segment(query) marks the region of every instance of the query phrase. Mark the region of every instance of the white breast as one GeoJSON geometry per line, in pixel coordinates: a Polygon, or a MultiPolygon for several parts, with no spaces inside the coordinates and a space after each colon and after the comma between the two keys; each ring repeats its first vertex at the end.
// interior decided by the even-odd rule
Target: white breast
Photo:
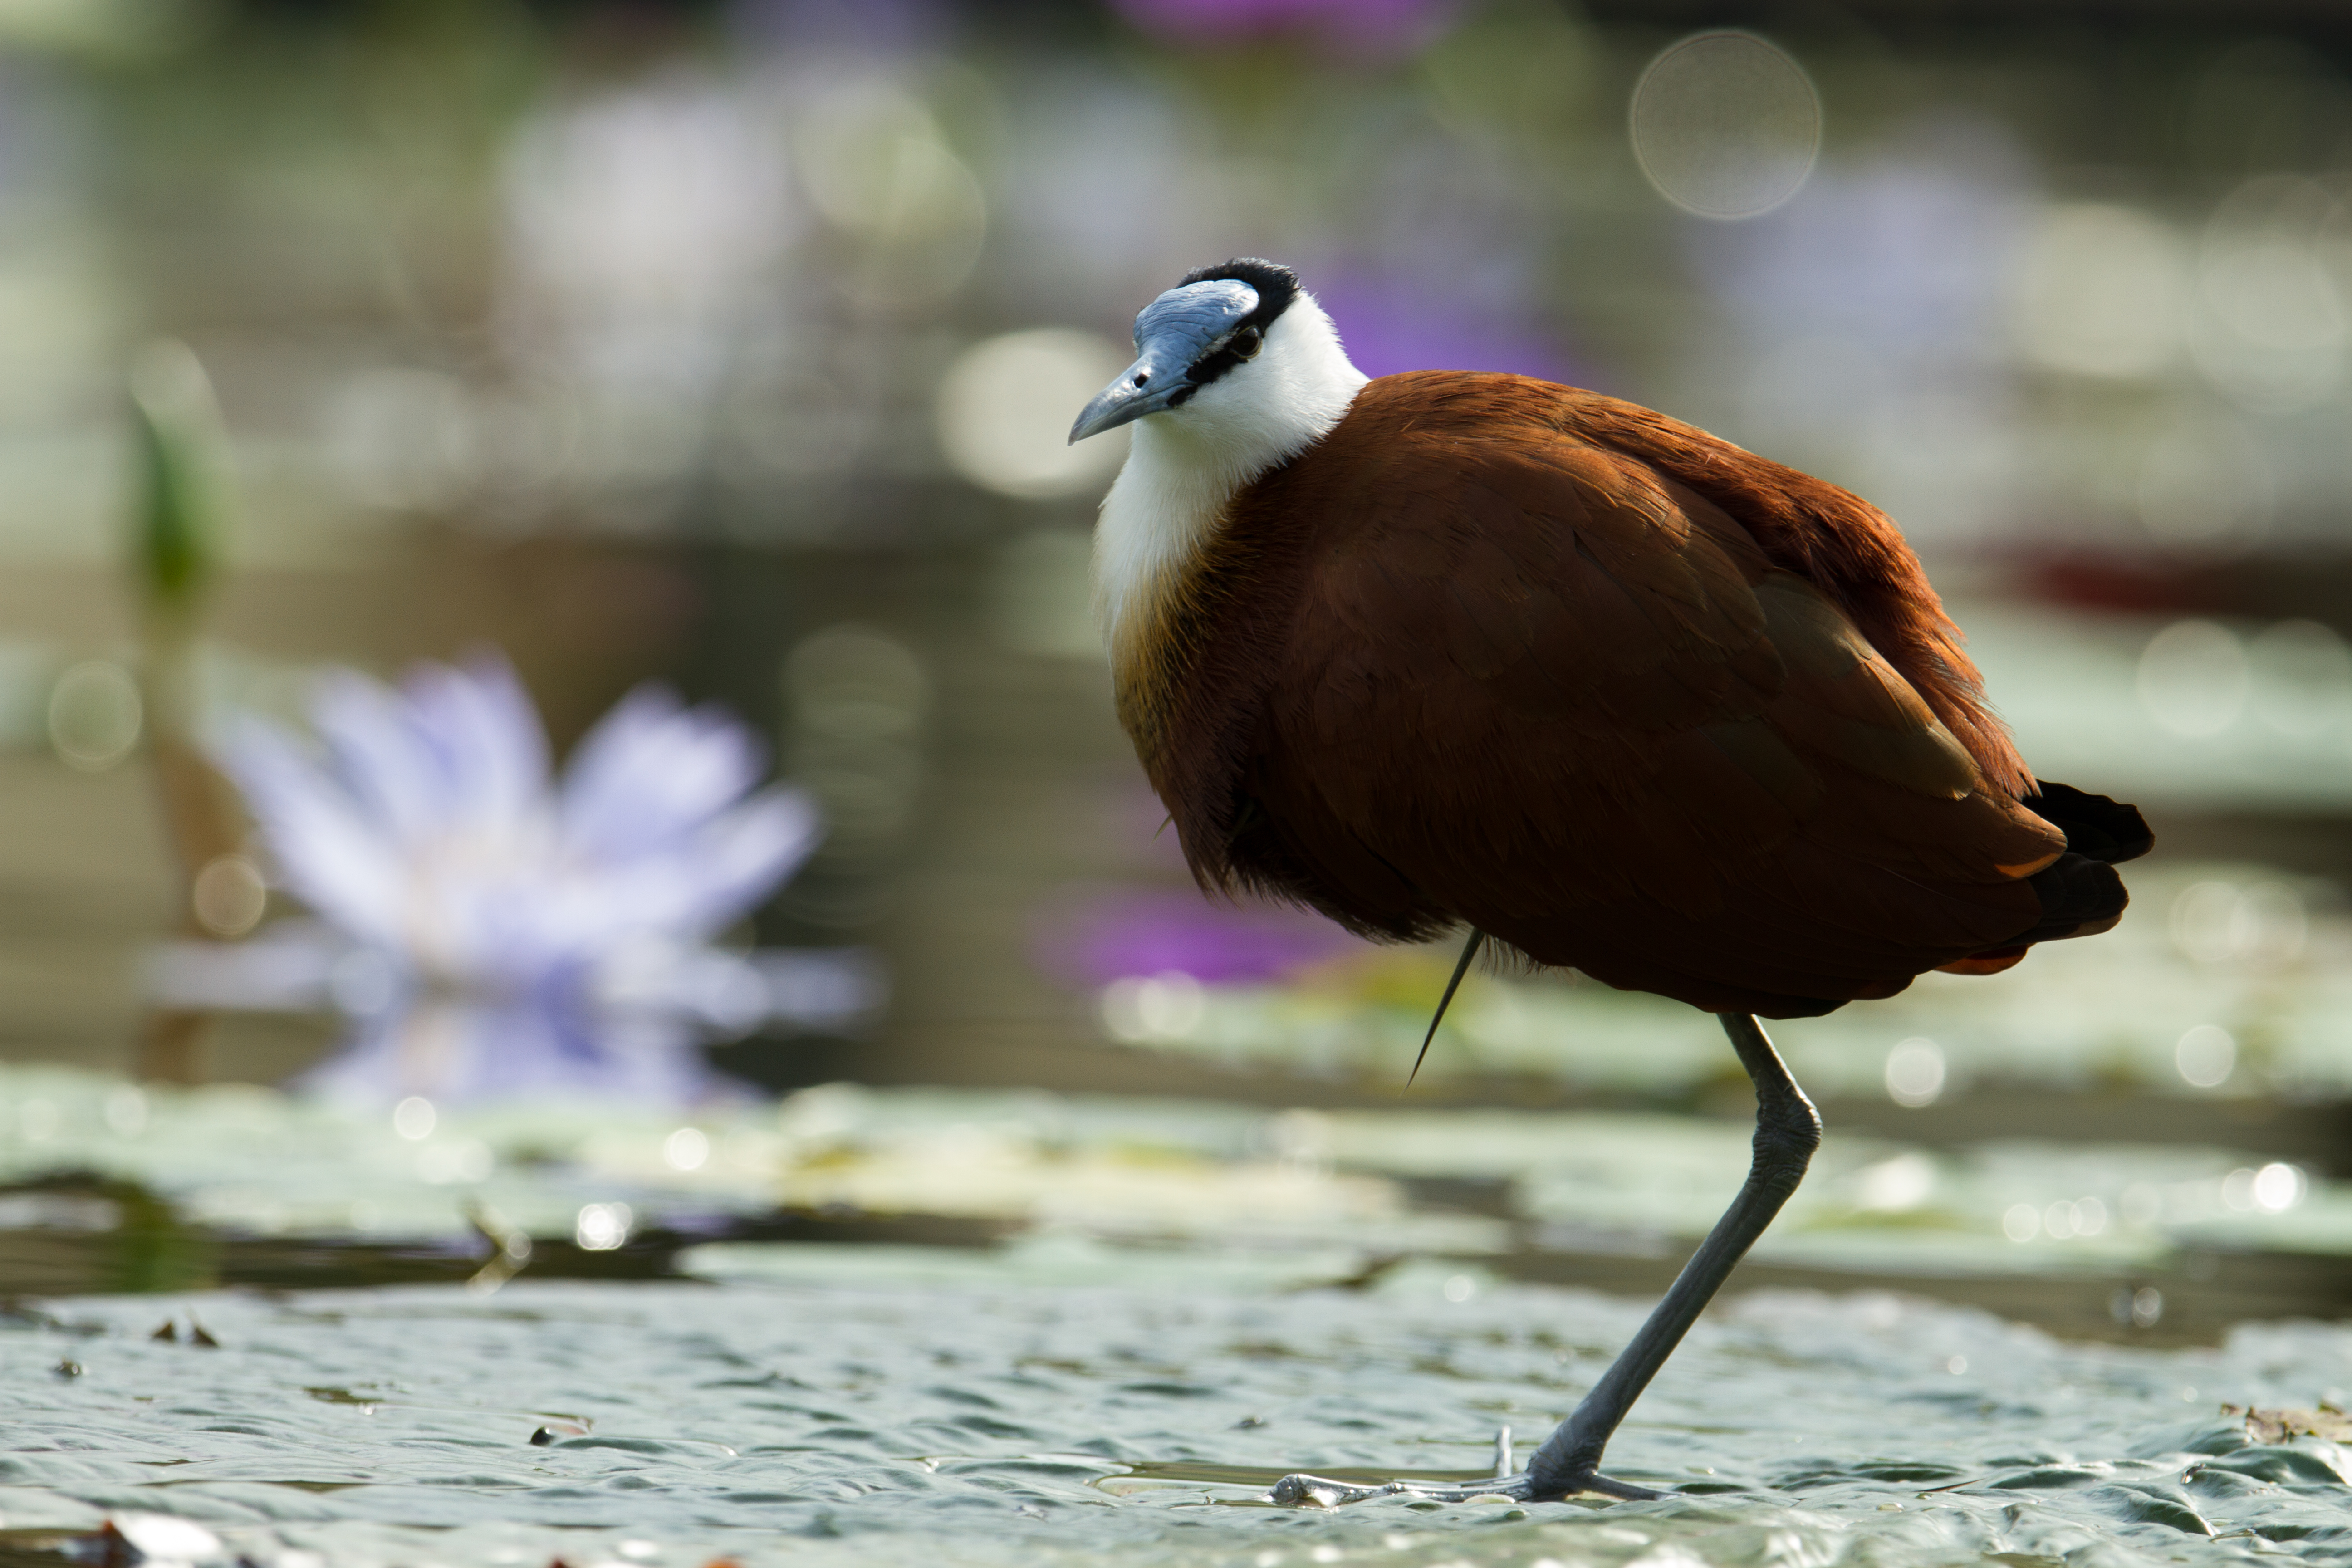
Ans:
{"type": "Polygon", "coordinates": [[[1116,665],[1130,628],[1148,623],[1150,607],[1180,581],[1183,568],[1209,541],[1234,494],[1269,469],[1303,451],[1337,425],[1368,378],[1347,359],[1332,322],[1313,298],[1302,291],[1273,323],[1261,353],[1203,388],[1181,406],[1136,421],[1129,458],[1102,504],[1094,554],[1097,614],[1116,665]]]}

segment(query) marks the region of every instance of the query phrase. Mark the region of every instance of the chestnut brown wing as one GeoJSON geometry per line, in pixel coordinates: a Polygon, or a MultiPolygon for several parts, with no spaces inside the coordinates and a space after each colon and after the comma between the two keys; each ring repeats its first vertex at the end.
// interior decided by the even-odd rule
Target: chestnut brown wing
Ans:
{"type": "Polygon", "coordinates": [[[1468,921],[1538,960],[1719,1010],[1814,1011],[1811,1002],[1889,994],[1921,971],[1999,945],[2035,928],[2041,905],[2023,879],[2063,850],[2063,836],[1984,782],[1970,754],[1823,592],[1770,562],[1738,521],[1637,458],[1581,442],[1538,417],[1447,418],[1378,406],[1360,410],[1284,479],[1284,504],[1321,520],[1240,789],[1262,816],[1260,877],[1362,929],[1415,935],[1444,915],[1468,921]]]}

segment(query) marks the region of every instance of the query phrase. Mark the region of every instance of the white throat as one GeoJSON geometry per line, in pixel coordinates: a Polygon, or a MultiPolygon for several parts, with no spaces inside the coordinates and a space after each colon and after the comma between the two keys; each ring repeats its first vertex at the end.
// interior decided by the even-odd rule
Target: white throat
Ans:
{"type": "Polygon", "coordinates": [[[1182,567],[1207,541],[1234,494],[1270,468],[1305,450],[1338,424],[1368,378],[1348,360],[1330,319],[1311,296],[1301,290],[1271,325],[1259,355],[1205,386],[1183,405],[1136,421],[1129,457],[1102,504],[1094,555],[1097,612],[1116,665],[1141,615],[1175,584],[1182,567]]]}

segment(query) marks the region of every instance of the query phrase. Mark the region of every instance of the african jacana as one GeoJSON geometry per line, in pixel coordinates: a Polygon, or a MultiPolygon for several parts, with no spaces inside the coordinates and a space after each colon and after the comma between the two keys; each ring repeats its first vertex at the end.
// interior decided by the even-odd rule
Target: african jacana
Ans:
{"type": "MultiPolygon", "coordinates": [[[[1077,416],[1073,441],[1134,421],[1133,448],[1101,507],[1096,572],[1121,717],[1204,890],[1257,892],[1312,907],[1363,936],[1412,941],[1462,927],[1527,959],[1717,1013],[1759,1097],[1753,1167],[1742,1191],[1630,1345],[1522,1472],[1475,1494],[1657,1496],[1597,1472],[1607,1439],[1692,1322],[1801,1180],[1820,1138],[1820,1120],[1757,1023],[1894,994],[1928,969],[1996,973],[2037,942],[2108,929],[2126,902],[2112,864],[2146,851],[2151,837],[2135,808],[2032,777],[1986,700],[1958,633],[1892,521],[1846,491],[1629,403],[1518,375],[1428,371],[1369,379],[1348,360],[1331,321],[1287,268],[1247,258],[1194,271],[1138,314],[1135,362],[1077,416]]],[[[1274,1494],[1283,1500],[1343,1500],[1377,1491],[1292,1476],[1274,1494]]]]}

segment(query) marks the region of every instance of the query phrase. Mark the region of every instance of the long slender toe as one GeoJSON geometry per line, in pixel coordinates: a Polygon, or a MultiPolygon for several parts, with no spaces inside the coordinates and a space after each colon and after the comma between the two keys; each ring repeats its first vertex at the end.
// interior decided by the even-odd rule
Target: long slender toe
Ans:
{"type": "Polygon", "coordinates": [[[1665,1493],[1588,1471],[1579,1475],[1574,1474],[1553,1480],[1544,1478],[1530,1477],[1527,1494],[1530,1500],[1555,1501],[1579,1495],[1601,1495],[1622,1500],[1652,1500],[1665,1497],[1665,1493]]]}
{"type": "Polygon", "coordinates": [[[1337,1508],[1381,1499],[1403,1497],[1421,1501],[1457,1503],[1500,1497],[1516,1501],[1561,1501],[1579,1495],[1600,1495],[1621,1500],[1654,1500],[1667,1494],[1591,1472],[1545,1480],[1523,1472],[1486,1481],[1451,1485],[1413,1479],[1360,1484],[1298,1472],[1282,1478],[1266,1492],[1265,1500],[1282,1507],[1337,1508]]]}
{"type": "Polygon", "coordinates": [[[1265,1500],[1279,1506],[1335,1508],[1383,1498],[1406,1497],[1424,1501],[1460,1502],[1500,1497],[1515,1500],[1532,1500],[1529,1478],[1523,1473],[1467,1485],[1449,1485],[1426,1481],[1399,1480],[1363,1485],[1296,1472],[1281,1479],[1269,1490],[1265,1500]]]}

